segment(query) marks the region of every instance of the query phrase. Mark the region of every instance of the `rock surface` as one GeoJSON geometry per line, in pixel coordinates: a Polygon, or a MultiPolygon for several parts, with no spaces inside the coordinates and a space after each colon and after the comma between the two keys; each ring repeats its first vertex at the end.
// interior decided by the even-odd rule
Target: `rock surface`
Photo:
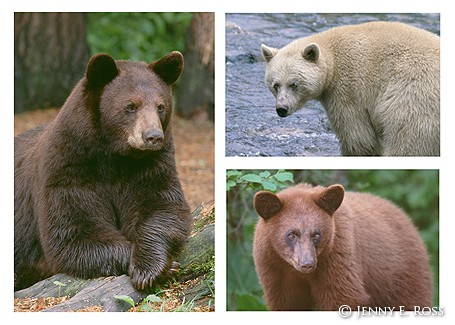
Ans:
{"type": "MultiPolygon", "coordinates": [[[[57,274],[49,278],[39,282],[28,288],[15,292],[14,297],[24,299],[28,298],[57,297],[69,296],[70,299],[42,311],[75,311],[91,307],[98,306],[104,311],[108,312],[129,310],[132,306],[123,300],[115,298],[115,296],[129,296],[136,304],[150,293],[136,290],[132,285],[130,278],[126,275],[99,278],[95,279],[83,279],[75,278],[65,274],[57,274]]],[[[208,269],[203,265],[213,262],[214,248],[214,239],[215,229],[214,224],[209,224],[202,227],[192,236],[188,239],[187,243],[178,260],[181,269],[177,276],[177,281],[199,277],[208,269]]],[[[189,287],[184,294],[186,301],[202,299],[214,293],[214,281],[201,276],[201,282],[189,287]]],[[[196,220],[201,218],[201,213],[207,209],[199,208],[193,214],[196,220]]],[[[213,205],[211,212],[213,214],[213,205]]]]}

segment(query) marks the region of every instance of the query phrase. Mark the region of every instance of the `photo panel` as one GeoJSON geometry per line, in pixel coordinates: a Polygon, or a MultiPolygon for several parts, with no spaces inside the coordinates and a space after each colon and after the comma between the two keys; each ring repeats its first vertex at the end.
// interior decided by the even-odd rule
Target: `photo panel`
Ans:
{"type": "Polygon", "coordinates": [[[226,18],[226,121],[225,134],[226,156],[240,157],[281,156],[440,156],[440,104],[439,100],[440,58],[439,51],[440,17],[439,13],[227,13],[226,18]]]}
{"type": "Polygon", "coordinates": [[[14,12],[14,219],[14,277],[10,277],[10,287],[14,287],[14,311],[184,311],[213,312],[215,308],[214,141],[214,56],[215,12],[14,12]]]}
{"type": "Polygon", "coordinates": [[[227,211],[227,311],[299,310],[338,311],[343,318],[349,312],[362,312],[362,307],[377,308],[395,307],[394,311],[417,313],[422,312],[442,315],[444,311],[438,309],[439,303],[439,170],[317,170],[283,170],[231,169],[226,171],[227,211]]]}

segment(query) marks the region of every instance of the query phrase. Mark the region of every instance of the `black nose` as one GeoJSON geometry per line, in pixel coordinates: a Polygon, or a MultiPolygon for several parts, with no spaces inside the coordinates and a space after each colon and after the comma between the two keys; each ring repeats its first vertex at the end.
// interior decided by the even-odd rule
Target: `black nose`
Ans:
{"type": "Polygon", "coordinates": [[[276,110],[277,114],[281,117],[285,117],[288,115],[288,111],[287,108],[283,107],[277,107],[276,110]]]}
{"type": "Polygon", "coordinates": [[[143,135],[143,140],[148,144],[155,146],[160,145],[162,144],[164,139],[164,135],[162,131],[158,130],[149,130],[151,131],[144,132],[143,135]]]}

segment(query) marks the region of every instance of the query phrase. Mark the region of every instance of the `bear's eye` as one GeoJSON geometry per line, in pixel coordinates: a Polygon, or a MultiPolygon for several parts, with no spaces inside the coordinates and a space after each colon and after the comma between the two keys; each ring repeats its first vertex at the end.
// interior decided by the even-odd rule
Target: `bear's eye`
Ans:
{"type": "Polygon", "coordinates": [[[313,242],[315,245],[319,244],[322,238],[321,234],[318,232],[316,232],[313,236],[313,242]]]}
{"type": "Polygon", "coordinates": [[[134,103],[130,103],[125,107],[125,111],[130,112],[128,113],[132,113],[136,112],[137,108],[135,104],[134,103]]]}
{"type": "Polygon", "coordinates": [[[278,83],[274,83],[272,86],[275,91],[278,91],[279,87],[279,84],[278,83]]]}
{"type": "Polygon", "coordinates": [[[286,237],[287,241],[291,242],[292,243],[296,241],[298,237],[298,236],[295,231],[291,231],[287,233],[286,237]]]}
{"type": "Polygon", "coordinates": [[[291,83],[289,87],[293,90],[296,90],[297,88],[297,84],[295,83],[291,83]]]}
{"type": "Polygon", "coordinates": [[[162,113],[165,112],[165,108],[164,104],[160,104],[159,106],[158,104],[157,110],[158,108],[158,113],[162,113]]]}

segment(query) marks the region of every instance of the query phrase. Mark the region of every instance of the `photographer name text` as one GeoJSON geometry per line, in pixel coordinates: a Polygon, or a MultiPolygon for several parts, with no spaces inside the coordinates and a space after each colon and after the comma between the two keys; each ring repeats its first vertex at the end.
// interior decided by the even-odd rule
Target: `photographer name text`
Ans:
{"type": "Polygon", "coordinates": [[[362,317],[375,316],[392,316],[396,315],[401,316],[443,316],[444,312],[443,307],[422,307],[416,306],[410,310],[405,306],[391,307],[367,307],[359,306],[356,308],[352,308],[347,305],[341,305],[338,311],[340,316],[344,318],[350,317],[354,311],[356,313],[358,318],[362,317]]]}

